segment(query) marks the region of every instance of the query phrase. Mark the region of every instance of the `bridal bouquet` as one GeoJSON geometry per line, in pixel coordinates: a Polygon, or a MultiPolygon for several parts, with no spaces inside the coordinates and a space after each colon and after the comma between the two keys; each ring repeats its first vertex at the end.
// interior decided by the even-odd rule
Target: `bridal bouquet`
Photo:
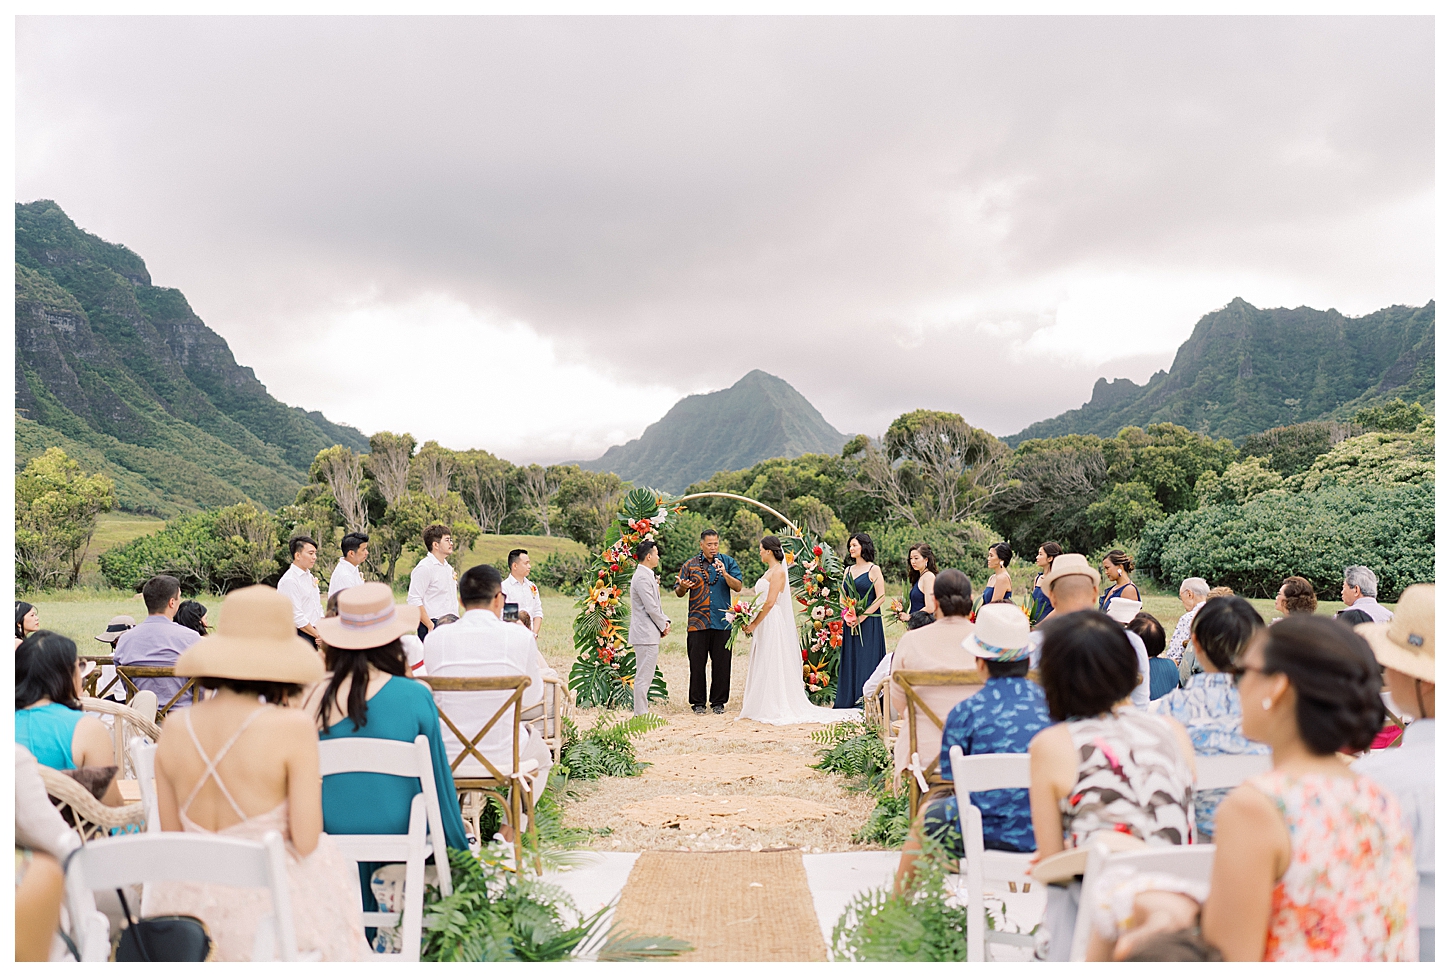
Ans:
{"type": "Polygon", "coordinates": [[[760,598],[753,602],[739,598],[724,615],[726,621],[730,626],[730,633],[726,642],[726,650],[732,652],[736,636],[743,631],[753,618],[760,598]]]}

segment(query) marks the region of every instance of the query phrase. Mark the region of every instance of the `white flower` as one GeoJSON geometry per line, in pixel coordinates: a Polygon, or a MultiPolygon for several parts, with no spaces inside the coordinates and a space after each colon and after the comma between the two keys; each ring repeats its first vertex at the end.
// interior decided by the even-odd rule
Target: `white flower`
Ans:
{"type": "Polygon", "coordinates": [[[817,620],[823,620],[825,616],[825,608],[818,605],[812,609],[811,616],[817,620]]]}
{"type": "Polygon", "coordinates": [[[652,521],[656,525],[662,524],[666,521],[668,514],[668,510],[665,508],[659,508],[652,521]]]}
{"type": "Polygon", "coordinates": [[[821,596],[824,598],[829,596],[830,592],[829,588],[824,588],[824,586],[821,590],[821,596]]]}
{"type": "Polygon", "coordinates": [[[732,612],[726,612],[724,615],[724,619],[727,624],[731,623],[735,620],[736,614],[732,612]]]}

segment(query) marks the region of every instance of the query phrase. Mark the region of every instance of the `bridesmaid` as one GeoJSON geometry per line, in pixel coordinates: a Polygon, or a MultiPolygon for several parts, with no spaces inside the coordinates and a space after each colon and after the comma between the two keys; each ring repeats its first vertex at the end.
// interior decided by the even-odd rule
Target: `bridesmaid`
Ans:
{"type": "Polygon", "coordinates": [[[987,566],[992,572],[982,593],[982,606],[996,602],[1011,602],[1011,579],[1007,568],[1013,555],[1010,547],[1005,541],[990,545],[987,552],[987,566]]]}
{"type": "Polygon", "coordinates": [[[835,709],[856,708],[863,697],[863,685],[886,655],[884,629],[879,610],[886,597],[884,577],[880,568],[874,564],[875,547],[868,533],[860,532],[851,535],[848,541],[848,555],[854,563],[845,570],[861,598],[857,607],[858,619],[856,627],[845,627],[839,660],[835,709]]]}
{"type": "Polygon", "coordinates": [[[1134,568],[1134,560],[1122,550],[1115,549],[1108,552],[1103,559],[1102,569],[1110,584],[1100,600],[1100,610],[1105,612],[1112,599],[1118,597],[1138,601],[1142,600],[1138,587],[1131,579],[1130,575],[1134,568]]]}
{"type": "Polygon", "coordinates": [[[1053,560],[1064,552],[1062,546],[1054,541],[1048,541],[1040,547],[1035,561],[1040,571],[1034,580],[1028,603],[1029,613],[1029,622],[1033,628],[1039,625],[1052,613],[1052,606],[1046,594],[1041,587],[1041,583],[1046,573],[1050,572],[1053,560]]]}
{"type": "Polygon", "coordinates": [[[897,614],[898,620],[906,624],[916,612],[924,610],[934,614],[937,605],[934,595],[934,582],[938,570],[934,555],[929,545],[924,542],[911,547],[908,557],[909,569],[909,579],[912,585],[909,596],[909,606],[907,610],[897,614]]]}

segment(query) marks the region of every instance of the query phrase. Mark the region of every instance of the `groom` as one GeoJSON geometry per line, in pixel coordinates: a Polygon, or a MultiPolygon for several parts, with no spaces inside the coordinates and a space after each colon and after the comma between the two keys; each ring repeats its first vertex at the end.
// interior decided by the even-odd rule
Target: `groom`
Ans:
{"type": "Polygon", "coordinates": [[[729,694],[731,659],[726,644],[730,629],[725,617],[732,603],[731,592],[742,590],[741,571],[735,560],[727,554],[721,555],[719,533],[707,528],[700,537],[700,552],[681,567],[675,591],[676,596],[689,595],[687,645],[690,668],[689,702],[695,714],[705,714],[706,692],[705,668],[707,657],[711,665],[709,700],[714,713],[722,714],[729,694]]]}

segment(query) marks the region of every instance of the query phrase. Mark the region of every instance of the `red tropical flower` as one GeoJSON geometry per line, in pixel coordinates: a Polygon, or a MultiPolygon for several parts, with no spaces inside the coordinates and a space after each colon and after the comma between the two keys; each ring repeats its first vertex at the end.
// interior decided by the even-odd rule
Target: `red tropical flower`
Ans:
{"type": "Polygon", "coordinates": [[[815,556],[821,556],[823,552],[822,547],[818,545],[814,546],[812,551],[815,556]]]}

